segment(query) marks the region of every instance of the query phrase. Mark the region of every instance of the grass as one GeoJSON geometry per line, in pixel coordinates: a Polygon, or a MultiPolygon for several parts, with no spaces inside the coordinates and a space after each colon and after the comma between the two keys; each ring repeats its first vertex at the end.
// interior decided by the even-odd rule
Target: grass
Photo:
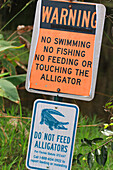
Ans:
{"type": "MultiPolygon", "coordinates": [[[[80,153],[81,153],[85,156],[81,158],[84,158],[84,160],[81,159],[81,165],[80,165],[76,163],[74,165],[72,168],[72,170],[88,170],[89,168],[86,161],[87,159],[87,154],[93,150],[97,148],[103,144],[106,143],[106,137],[101,134],[103,133],[99,132],[103,129],[98,126],[96,127],[84,127],[78,128],[76,138],[74,153],[74,157],[75,157],[80,153]],[[92,147],[86,146],[81,146],[82,142],[81,144],[81,139],[83,139],[86,138],[90,140],[94,139],[95,138],[102,138],[104,139],[103,142],[98,143],[97,145],[92,147]]],[[[107,161],[104,167],[99,165],[95,160],[93,167],[92,168],[92,170],[113,170],[113,161],[112,163],[113,156],[113,152],[110,147],[110,144],[107,145],[108,149],[108,156],[107,161]]],[[[102,121],[97,121],[95,116],[93,119],[86,117],[84,117],[80,116],[79,123],[79,125],[87,125],[100,124],[101,122],[102,121]]],[[[94,154],[94,151],[93,152],[94,154]]]]}
{"type": "MultiPolygon", "coordinates": [[[[10,49],[5,51],[5,53],[5,54],[10,61],[13,62],[16,60],[20,62],[25,65],[29,64],[28,63],[29,53],[29,49],[25,48],[22,48],[18,49],[14,50],[16,49],[10,49]]],[[[2,33],[5,40],[12,41],[12,40],[16,42],[12,45],[19,46],[23,44],[20,43],[19,36],[15,30],[15,33],[11,31],[10,30],[8,31],[3,31],[2,33]],[[14,33],[14,35],[12,34],[14,33]]],[[[31,42],[31,32],[26,33],[26,32],[21,35],[21,36],[25,38],[28,42],[31,42]]],[[[4,55],[4,52],[2,52],[3,53],[4,55]]]]}
{"type": "MultiPolygon", "coordinates": [[[[0,169],[5,170],[9,170],[11,169],[18,170],[16,169],[21,170],[19,169],[23,170],[26,169],[25,166],[26,151],[27,151],[28,140],[30,124],[30,120],[24,121],[26,120],[22,121],[17,119],[7,118],[1,118],[0,121],[0,158],[0,169]]],[[[8,108],[7,114],[12,116],[16,115],[17,117],[17,113],[16,112],[14,114],[14,107],[12,107],[10,111],[8,108]]],[[[15,112],[16,111],[17,111],[17,108],[15,108],[15,112]]]]}
{"type": "MultiPolygon", "coordinates": [[[[27,149],[29,132],[30,128],[30,120],[24,120],[13,118],[1,118],[0,121],[0,169],[3,170],[26,170],[25,163],[27,149]]],[[[74,157],[76,157],[76,155],[80,153],[84,154],[88,153],[91,149],[92,148],[86,147],[81,147],[81,139],[85,138],[90,139],[101,137],[103,137],[103,136],[100,132],[101,129],[98,127],[81,127],[77,129],[77,133],[76,138],[74,153],[74,157]]],[[[111,150],[109,149],[107,162],[104,168],[99,165],[95,162],[94,165],[93,170],[99,170],[103,169],[108,170],[112,170],[113,168],[113,164],[112,160],[113,158],[113,154],[111,150]]],[[[93,118],[83,117],[80,113],[79,124],[80,125],[96,124],[100,122],[96,120],[96,117],[93,118]]],[[[71,170],[87,170],[88,166],[86,162],[82,160],[81,162],[82,164],[80,165],[76,164],[75,163],[71,170]]],[[[9,109],[7,109],[7,115],[16,116],[18,116],[18,108],[14,106],[13,106],[9,109]]],[[[87,159],[87,154],[86,157],[87,159]]]]}

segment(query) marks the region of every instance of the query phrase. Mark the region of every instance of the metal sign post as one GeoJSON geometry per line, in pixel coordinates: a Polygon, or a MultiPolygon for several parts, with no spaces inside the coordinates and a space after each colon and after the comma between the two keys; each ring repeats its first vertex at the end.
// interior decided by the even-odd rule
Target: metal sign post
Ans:
{"type": "MultiPolygon", "coordinates": [[[[96,80],[101,46],[104,23],[105,15],[105,8],[102,4],[88,3],[83,3],[75,1],[47,0],[38,0],[37,5],[34,26],[31,47],[28,68],[26,83],[26,89],[30,92],[54,96],[54,99],[60,101],[64,97],[89,101],[93,99],[95,91],[96,80]]],[[[51,170],[63,170],[65,169],[70,170],[71,168],[74,145],[79,110],[76,105],[69,104],[52,101],[40,100],[35,100],[34,106],[29,141],[26,164],[28,169],[51,170]]]]}

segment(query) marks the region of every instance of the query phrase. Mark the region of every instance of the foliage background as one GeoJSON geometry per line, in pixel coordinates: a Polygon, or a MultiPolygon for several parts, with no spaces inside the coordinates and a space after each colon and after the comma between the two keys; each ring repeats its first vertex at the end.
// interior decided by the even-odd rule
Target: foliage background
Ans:
{"type": "MultiPolygon", "coordinates": [[[[80,108],[81,112],[79,122],[79,126],[88,125],[92,125],[97,124],[97,126],[85,127],[78,127],[74,157],[75,161],[77,156],[81,151],[82,154],[89,153],[92,149],[92,147],[86,146],[85,148],[81,146],[81,139],[87,138],[89,140],[96,138],[104,138],[104,142],[110,140],[105,137],[99,132],[103,129],[102,122],[111,123],[110,117],[112,117],[113,85],[113,56],[112,58],[113,50],[113,0],[80,0],[83,2],[92,2],[101,3],[105,5],[107,10],[106,13],[105,25],[102,45],[100,63],[98,72],[98,76],[96,90],[96,94],[94,100],[90,102],[78,101],[77,100],[63,99],[64,102],[72,103],[76,103],[80,108]],[[110,103],[110,106],[105,104],[110,103]]],[[[26,169],[25,166],[25,160],[27,148],[28,139],[30,123],[30,119],[34,100],[38,98],[51,99],[51,96],[48,96],[36,94],[31,94],[26,91],[24,85],[25,76],[18,82],[22,82],[15,85],[15,94],[20,94],[17,97],[19,102],[13,103],[6,99],[4,100],[0,99],[0,104],[2,104],[0,114],[2,118],[0,120],[0,168],[4,170],[13,169],[22,170],[26,169]],[[10,116],[7,118],[3,118],[3,116],[10,116]],[[22,115],[26,119],[22,119],[22,115]]],[[[3,78],[8,81],[11,76],[15,76],[23,74],[26,74],[29,52],[30,43],[31,39],[33,22],[35,13],[36,0],[0,0],[0,34],[2,34],[4,38],[0,40],[4,40],[6,41],[13,40],[16,42],[13,44],[9,44],[21,48],[17,49],[9,48],[8,50],[0,52],[0,68],[1,74],[8,73],[7,75],[2,75],[0,78],[0,84],[3,78]],[[23,25],[26,27],[21,31],[17,31],[18,25],[23,25]],[[25,47],[19,47],[24,44],[25,44],[25,47]]],[[[111,142],[108,145],[108,153],[107,162],[104,168],[112,170],[113,165],[112,162],[113,155],[111,147],[111,142]]],[[[73,164],[73,169],[84,169],[82,170],[88,169],[87,156],[84,160],[81,165],[73,164]]],[[[103,169],[103,166],[95,164],[93,169],[103,169]]],[[[6,95],[7,93],[7,88],[5,88],[6,95]]],[[[7,96],[8,100],[9,98],[8,94],[7,96]]],[[[13,81],[10,83],[14,83],[13,81]]]]}

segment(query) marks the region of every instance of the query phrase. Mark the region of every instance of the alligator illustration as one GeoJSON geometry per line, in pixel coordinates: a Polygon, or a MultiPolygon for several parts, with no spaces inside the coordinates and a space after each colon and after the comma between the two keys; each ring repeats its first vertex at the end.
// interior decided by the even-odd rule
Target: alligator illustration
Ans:
{"type": "Polygon", "coordinates": [[[53,109],[43,109],[41,113],[41,119],[40,124],[44,124],[45,123],[48,127],[49,125],[49,129],[52,130],[55,128],[56,129],[58,129],[61,130],[59,129],[66,130],[68,129],[63,125],[67,125],[70,123],[68,122],[60,122],[52,116],[52,114],[60,116],[65,117],[63,114],[58,111],[57,111],[53,109]]]}

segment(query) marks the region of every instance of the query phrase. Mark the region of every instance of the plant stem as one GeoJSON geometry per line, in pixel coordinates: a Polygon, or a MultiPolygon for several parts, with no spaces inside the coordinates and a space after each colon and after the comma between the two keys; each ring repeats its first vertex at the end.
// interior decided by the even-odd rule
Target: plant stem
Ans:
{"type": "Polygon", "coordinates": [[[108,39],[111,43],[113,46],[113,41],[111,39],[104,30],[104,33],[108,39]]]}
{"type": "Polygon", "coordinates": [[[11,0],[9,0],[3,4],[0,9],[4,8],[10,1],[11,0]]]}
{"type": "Polygon", "coordinates": [[[29,117],[23,117],[11,116],[0,116],[0,118],[7,118],[20,119],[31,120],[31,118],[29,117]]]}
{"type": "Polygon", "coordinates": [[[16,32],[17,34],[17,30],[13,32],[7,39],[8,41],[16,32]]]}
{"type": "Polygon", "coordinates": [[[19,59],[17,58],[29,52],[29,50],[26,51],[16,56],[9,59],[11,61],[16,60],[14,59],[19,59]]]}
{"type": "Polygon", "coordinates": [[[5,24],[0,30],[0,32],[13,20],[25,9],[26,9],[26,7],[30,5],[33,1],[34,0],[32,0],[27,3],[26,4],[18,13],[5,24]]]}
{"type": "MultiPolygon", "coordinates": [[[[109,144],[108,143],[113,141],[113,138],[111,139],[97,148],[96,149],[98,149],[105,145],[109,144]]],[[[88,155],[89,152],[85,154],[85,155],[83,156],[88,155]]],[[[93,152],[96,150],[94,148],[94,150],[90,151],[93,152]]]]}
{"type": "Polygon", "coordinates": [[[20,116],[22,120],[22,109],[21,102],[19,103],[20,109],[20,116]]]}

